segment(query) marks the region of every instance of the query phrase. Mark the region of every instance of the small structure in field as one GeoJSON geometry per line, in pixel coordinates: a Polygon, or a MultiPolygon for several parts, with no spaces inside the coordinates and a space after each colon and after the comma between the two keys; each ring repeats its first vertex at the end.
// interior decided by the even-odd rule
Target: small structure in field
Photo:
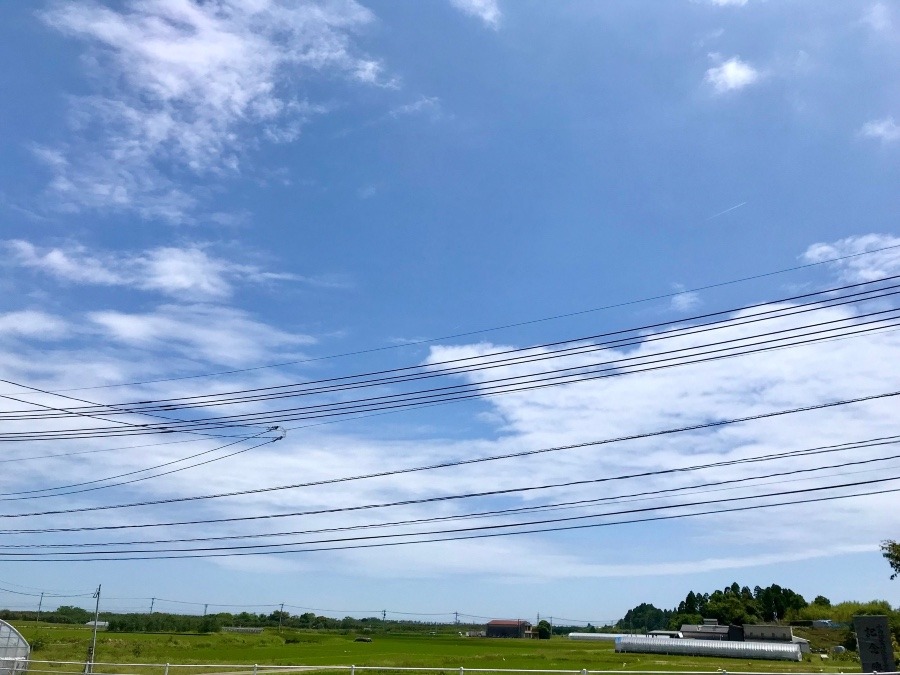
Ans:
{"type": "Polygon", "coordinates": [[[487,623],[485,632],[487,637],[519,638],[524,638],[526,634],[530,635],[532,626],[530,622],[523,620],[501,620],[497,619],[487,623]]]}

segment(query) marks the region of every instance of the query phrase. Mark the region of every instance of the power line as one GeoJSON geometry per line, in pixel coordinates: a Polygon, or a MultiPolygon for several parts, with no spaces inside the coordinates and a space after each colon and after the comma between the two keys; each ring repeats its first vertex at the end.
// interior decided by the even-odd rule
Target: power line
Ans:
{"type": "Polygon", "coordinates": [[[268,438],[262,442],[224,455],[185,466],[151,475],[118,482],[100,485],[95,484],[159,469],[215,452],[260,436],[264,433],[277,431],[279,427],[271,427],[246,439],[242,439],[186,457],[142,469],[137,470],[99,479],[66,485],[27,491],[6,493],[0,493],[0,501],[18,501],[28,499],[49,498],[82,493],[122,486],[169,475],[233,457],[278,441],[284,438],[284,433],[274,438],[268,438]],[[68,488],[93,485],[92,487],[75,490],[59,491],[68,488]],[[52,494],[32,494],[35,493],[46,493],[52,491],[52,494]]]}
{"type": "MultiPolygon", "coordinates": [[[[893,296],[900,293],[900,284],[872,286],[900,279],[900,275],[882,279],[830,288],[814,292],[780,298],[762,303],[688,317],[680,320],[660,322],[559,341],[497,351],[485,355],[461,358],[297,383],[175,398],[157,399],[66,408],[52,414],[38,414],[31,411],[7,411],[0,414],[1,419],[32,419],[54,417],[69,411],[76,411],[112,414],[119,412],[116,408],[125,408],[126,412],[183,409],[193,406],[206,407],[228,403],[256,402],[276,398],[343,391],[350,389],[452,375],[503,366],[517,365],[559,357],[577,355],[606,348],[621,348],[729,328],[893,296]],[[770,307],[746,317],[709,320],[738,312],[745,312],[770,307]],[[779,305],[799,300],[806,302],[784,307],[779,305]],[[702,320],[706,322],[687,326],[683,324],[702,320]],[[861,288],[855,293],[844,292],[861,288]],[[553,349],[548,352],[534,352],[553,349]]],[[[839,320],[853,320],[848,317],[839,320]]]]}
{"type": "MultiPolygon", "coordinates": [[[[767,351],[779,348],[799,346],[851,335],[860,335],[892,328],[900,323],[888,323],[896,317],[884,314],[898,313],[900,309],[891,309],[865,314],[861,318],[878,316],[882,318],[862,322],[853,317],[837,319],[755,335],[682,348],[658,354],[617,359],[486,381],[473,384],[454,385],[399,394],[393,394],[339,402],[209,418],[167,426],[162,432],[192,430],[227,426],[281,422],[300,419],[311,419],[384,409],[416,407],[437,401],[452,401],[519,392],[587,381],[700,363],[767,351]],[[835,326],[805,333],[783,336],[807,328],[820,328],[825,324],[855,322],[848,326],[835,326]],[[746,343],[750,340],[771,335],[783,335],[777,338],[698,351],[704,348],[733,343],[746,343]],[[630,361],[640,361],[624,369],[620,364],[630,361]],[[673,353],[681,356],[658,357],[673,353]]],[[[57,430],[42,432],[24,432],[28,439],[57,437],[61,434],[83,434],[81,430],[57,430]]],[[[129,433],[118,429],[101,427],[90,430],[91,434],[118,435],[129,433]]],[[[21,440],[22,434],[6,434],[3,440],[21,440]]],[[[153,425],[147,425],[148,430],[154,430],[153,425]]]]}
{"type": "Polygon", "coordinates": [[[666,520],[820,502],[900,492],[900,488],[882,489],[847,495],[831,495],[800,500],[758,504],[620,521],[571,525],[557,525],[562,522],[580,521],[591,518],[628,515],[715,504],[724,504],[771,497],[780,497],[877,484],[900,480],[898,476],[893,477],[765,494],[625,510],[592,515],[540,520],[509,525],[497,524],[448,530],[438,530],[401,534],[371,535],[280,544],[252,545],[236,547],[228,547],[224,550],[213,548],[113,551],[95,551],[46,554],[66,557],[52,558],[32,553],[0,553],[0,560],[60,562],[81,561],[111,561],[225,557],[315,552],[405,545],[575,530],[661,520],[666,520]],[[532,527],[532,529],[510,531],[510,527],[532,527]],[[283,546],[315,546],[288,550],[283,546]],[[414,537],[420,538],[395,541],[401,537],[414,537]],[[450,537],[446,534],[460,535],[450,537]]]}
{"type": "MultiPolygon", "coordinates": [[[[587,507],[603,503],[621,503],[654,500],[676,493],[700,494],[727,489],[738,489],[751,482],[753,487],[782,483],[768,479],[807,474],[841,468],[843,476],[850,475],[846,468],[900,459],[900,455],[893,455],[764,474],[684,486],[566,502],[501,509],[465,514],[412,519],[399,521],[295,531],[235,535],[128,541],[37,544],[0,545],[0,549],[74,548],[181,543],[242,540],[361,530],[459,520],[587,507]]],[[[900,443],[899,436],[889,441],[861,441],[835,446],[718,462],[702,465],[646,472],[635,474],[460,494],[421,498],[388,503],[336,508],[325,511],[310,511],[299,514],[306,516],[374,509],[505,495],[610,482],[668,474],[683,473],[735,465],[811,456],[815,454],[847,451],[900,443]]],[[[833,476],[805,478],[810,481],[833,476]]]]}
{"type": "Polygon", "coordinates": [[[546,322],[670,298],[687,293],[694,293],[817,267],[885,251],[900,248],[900,244],[897,244],[782,269],[672,292],[555,315],[437,337],[407,342],[401,345],[390,345],[312,358],[288,361],[247,368],[167,378],[57,390],[58,392],[81,391],[143,385],[237,374],[301,364],[394,350],[476,335],[546,322]]]}
{"type": "MultiPolygon", "coordinates": [[[[548,447],[490,456],[444,462],[430,465],[366,474],[358,476],[335,478],[298,484],[196,496],[137,502],[11,514],[0,514],[0,519],[6,519],[52,515],[61,515],[211,499],[330,484],[348,482],[357,480],[475,464],[616,443],[706,429],[806,412],[821,410],[900,396],[899,390],[884,393],[781,410],[722,420],[711,421],[680,427],[559,446],[548,447]]],[[[302,513],[271,514],[230,518],[158,523],[147,525],[137,524],[80,528],[77,531],[115,529],[203,524],[266,519],[302,515],[302,513]]],[[[54,529],[53,531],[75,531],[68,529],[54,529]]],[[[9,530],[0,530],[0,534],[13,532],[9,530]]],[[[19,530],[15,533],[25,533],[29,530],[19,530]]]]}

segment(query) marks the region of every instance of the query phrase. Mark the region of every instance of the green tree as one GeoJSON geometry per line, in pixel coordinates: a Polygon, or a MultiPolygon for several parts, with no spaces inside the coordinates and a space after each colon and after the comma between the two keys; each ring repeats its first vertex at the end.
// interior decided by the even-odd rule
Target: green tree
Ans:
{"type": "Polygon", "coordinates": [[[890,577],[893,581],[900,573],[900,543],[893,540],[886,540],[881,543],[881,549],[883,555],[890,565],[894,572],[890,577]]]}
{"type": "Polygon", "coordinates": [[[546,620],[541,620],[537,626],[537,630],[539,639],[550,639],[552,630],[550,623],[546,620]]]}
{"type": "Polygon", "coordinates": [[[661,610],[648,603],[642,603],[628,611],[623,619],[617,622],[616,628],[622,630],[640,630],[645,632],[660,629],[664,629],[668,624],[673,614],[670,610],[661,610]]]}

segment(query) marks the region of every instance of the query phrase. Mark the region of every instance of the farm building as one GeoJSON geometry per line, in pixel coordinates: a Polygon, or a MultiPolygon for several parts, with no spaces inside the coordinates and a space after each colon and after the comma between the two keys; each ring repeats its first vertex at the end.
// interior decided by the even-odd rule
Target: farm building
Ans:
{"type": "Polygon", "coordinates": [[[730,641],[740,641],[745,640],[740,626],[719,625],[717,619],[704,619],[701,625],[686,624],[682,625],[679,632],[682,634],[683,638],[689,639],[730,641]]]}
{"type": "Polygon", "coordinates": [[[522,620],[492,620],[486,624],[486,637],[523,638],[528,634],[530,636],[532,624],[530,622],[522,620]]]}
{"type": "Polygon", "coordinates": [[[744,637],[745,641],[764,642],[770,642],[792,644],[798,644],[802,653],[809,653],[810,649],[808,640],[793,635],[793,631],[791,626],[778,625],[762,625],[764,624],[752,625],[748,624],[743,627],[744,637]]]}

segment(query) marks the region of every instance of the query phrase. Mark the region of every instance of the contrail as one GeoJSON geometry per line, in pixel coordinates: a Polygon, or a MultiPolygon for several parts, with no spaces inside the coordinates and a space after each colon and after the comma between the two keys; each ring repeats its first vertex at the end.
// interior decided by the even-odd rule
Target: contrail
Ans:
{"type": "Polygon", "coordinates": [[[708,221],[723,215],[729,212],[739,208],[747,204],[749,202],[745,201],[722,211],[711,216],[705,220],[708,221]]]}

